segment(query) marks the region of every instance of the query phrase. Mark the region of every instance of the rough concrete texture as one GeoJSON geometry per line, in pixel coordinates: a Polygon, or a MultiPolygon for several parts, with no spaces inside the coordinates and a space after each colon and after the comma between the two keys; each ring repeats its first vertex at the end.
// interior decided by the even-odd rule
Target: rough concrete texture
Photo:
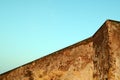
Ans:
{"type": "Polygon", "coordinates": [[[97,32],[91,37],[85,40],[72,45],[56,52],[27,64],[26,64],[8,72],[4,73],[0,75],[0,80],[120,80],[120,38],[120,22],[109,20],[107,20],[97,32]]]}

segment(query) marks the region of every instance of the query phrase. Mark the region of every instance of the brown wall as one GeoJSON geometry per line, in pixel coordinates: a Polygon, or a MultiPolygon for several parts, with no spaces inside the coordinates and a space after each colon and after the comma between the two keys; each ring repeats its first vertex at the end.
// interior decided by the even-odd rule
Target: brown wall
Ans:
{"type": "Polygon", "coordinates": [[[109,71],[109,80],[120,80],[120,23],[118,22],[110,22],[110,21],[107,23],[109,28],[108,27],[109,33],[109,43],[108,43],[110,47],[109,52],[110,50],[109,57],[109,62],[110,66],[109,71]]]}
{"type": "Polygon", "coordinates": [[[93,60],[94,64],[94,73],[93,78],[94,76],[94,80],[108,80],[108,76],[109,64],[109,53],[108,38],[108,27],[106,23],[105,22],[102,26],[96,33],[93,37],[93,46],[95,53],[93,60]]]}
{"type": "Polygon", "coordinates": [[[32,62],[26,65],[20,67],[7,73],[0,76],[0,79],[3,80],[14,80],[12,79],[19,80],[78,80],[76,79],[85,80],[93,80],[93,62],[92,58],[93,54],[93,46],[92,39],[90,38],[88,39],[73,45],[61,50],[47,56],[32,62]],[[86,76],[87,74],[87,78],[86,76]]]}
{"type": "Polygon", "coordinates": [[[24,65],[8,72],[0,75],[0,80],[120,80],[120,22],[119,22],[108,20],[102,26],[92,37],[85,40],[77,43],[58,51],[39,59],[32,62],[24,65]]]}

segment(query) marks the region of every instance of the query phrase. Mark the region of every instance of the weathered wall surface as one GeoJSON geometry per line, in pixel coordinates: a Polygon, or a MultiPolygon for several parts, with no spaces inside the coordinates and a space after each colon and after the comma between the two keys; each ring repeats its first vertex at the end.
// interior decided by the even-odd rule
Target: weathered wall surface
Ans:
{"type": "Polygon", "coordinates": [[[106,22],[105,22],[99,30],[97,31],[93,37],[93,47],[95,51],[95,54],[93,59],[94,65],[94,77],[93,75],[94,79],[95,80],[108,80],[108,76],[109,64],[109,47],[108,43],[109,41],[108,30],[108,26],[106,22]]]}
{"type": "Polygon", "coordinates": [[[63,49],[53,53],[49,55],[39,59],[27,64],[8,72],[0,75],[0,80],[120,80],[120,38],[120,22],[119,22],[108,20],[102,26],[92,37],[80,42],[63,49]]]}
{"type": "Polygon", "coordinates": [[[69,47],[65,48],[66,49],[61,50],[49,55],[49,56],[44,57],[35,61],[24,66],[22,66],[16,69],[5,74],[0,76],[0,80],[93,80],[93,62],[92,58],[93,54],[93,50],[92,45],[93,47],[92,39],[90,38],[86,40],[69,47]],[[86,76],[87,74],[87,78],[86,76]]]}

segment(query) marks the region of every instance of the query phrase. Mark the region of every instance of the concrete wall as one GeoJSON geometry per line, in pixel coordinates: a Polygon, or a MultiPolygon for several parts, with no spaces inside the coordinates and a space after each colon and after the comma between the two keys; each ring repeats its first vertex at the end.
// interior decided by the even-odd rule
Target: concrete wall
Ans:
{"type": "Polygon", "coordinates": [[[61,50],[51,54],[42,58],[25,65],[18,68],[2,75],[0,76],[0,80],[93,80],[93,62],[92,58],[93,54],[93,45],[92,38],[90,38],[88,39],[73,45],[61,50]],[[87,78],[86,76],[87,74],[87,78]]]}
{"type": "Polygon", "coordinates": [[[92,37],[85,40],[77,43],[58,51],[39,59],[32,62],[19,67],[15,69],[0,75],[0,80],[120,80],[120,22],[119,22],[108,20],[102,26],[92,37]]]}

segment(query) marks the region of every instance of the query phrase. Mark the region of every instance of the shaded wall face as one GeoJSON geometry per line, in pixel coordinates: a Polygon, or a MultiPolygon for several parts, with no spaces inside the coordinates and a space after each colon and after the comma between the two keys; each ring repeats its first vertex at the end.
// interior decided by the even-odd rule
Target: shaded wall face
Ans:
{"type": "Polygon", "coordinates": [[[93,57],[94,67],[94,80],[120,80],[120,23],[116,22],[107,21],[103,26],[95,35],[93,38],[93,44],[95,52],[94,59],[93,57]]]}
{"type": "Polygon", "coordinates": [[[110,21],[108,25],[109,27],[109,42],[110,50],[110,54],[109,57],[110,55],[109,61],[110,59],[110,63],[109,76],[109,80],[120,80],[120,23],[114,22],[110,23],[110,21]]]}
{"type": "Polygon", "coordinates": [[[94,64],[94,75],[93,76],[94,80],[108,80],[108,76],[109,64],[109,58],[108,54],[109,56],[108,43],[108,32],[107,28],[108,28],[106,24],[104,24],[101,28],[93,37],[93,46],[95,53],[93,60],[94,64]]]}

